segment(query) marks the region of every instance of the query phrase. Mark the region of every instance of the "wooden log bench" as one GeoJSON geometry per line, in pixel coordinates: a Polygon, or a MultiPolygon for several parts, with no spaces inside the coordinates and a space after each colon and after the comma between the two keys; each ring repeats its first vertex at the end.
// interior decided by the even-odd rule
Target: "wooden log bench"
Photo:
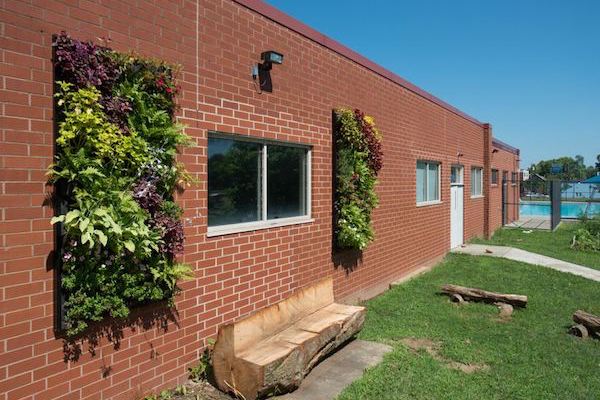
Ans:
{"type": "Polygon", "coordinates": [[[365,308],[334,303],[332,278],[328,278],[313,285],[299,290],[287,299],[257,312],[237,322],[220,327],[213,353],[213,369],[216,382],[220,389],[247,400],[251,400],[291,391],[297,388],[306,374],[321,360],[355,335],[362,327],[365,315],[365,308]]]}

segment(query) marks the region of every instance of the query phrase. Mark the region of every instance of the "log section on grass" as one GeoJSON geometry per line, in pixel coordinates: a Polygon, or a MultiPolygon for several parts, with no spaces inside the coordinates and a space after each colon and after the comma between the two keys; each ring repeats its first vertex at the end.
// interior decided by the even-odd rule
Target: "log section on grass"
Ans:
{"type": "Polygon", "coordinates": [[[596,335],[600,335],[600,317],[590,313],[581,310],[577,310],[573,315],[573,321],[577,324],[571,328],[571,332],[577,336],[583,337],[587,337],[588,333],[592,333],[596,335]]]}
{"type": "Polygon", "coordinates": [[[441,292],[455,298],[458,295],[467,301],[480,301],[490,303],[504,303],[509,304],[515,307],[519,307],[523,308],[527,306],[528,299],[526,295],[508,294],[497,293],[475,288],[471,288],[459,286],[457,285],[447,284],[442,286],[441,292]]]}

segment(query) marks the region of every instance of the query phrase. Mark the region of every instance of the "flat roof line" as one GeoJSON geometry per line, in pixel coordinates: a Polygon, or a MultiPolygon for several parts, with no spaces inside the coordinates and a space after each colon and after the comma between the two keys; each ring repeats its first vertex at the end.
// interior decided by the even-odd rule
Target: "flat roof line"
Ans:
{"type": "Polygon", "coordinates": [[[413,84],[387,69],[370,60],[337,41],[325,35],[285,13],[261,0],[232,0],[235,2],[253,11],[258,13],[271,20],[325,47],[368,69],[389,80],[426,99],[459,116],[463,117],[471,122],[481,126],[482,122],[413,84]]]}
{"type": "Polygon", "coordinates": [[[520,150],[498,139],[494,138],[492,140],[492,145],[494,146],[502,149],[515,154],[518,155],[520,154],[520,150]]]}

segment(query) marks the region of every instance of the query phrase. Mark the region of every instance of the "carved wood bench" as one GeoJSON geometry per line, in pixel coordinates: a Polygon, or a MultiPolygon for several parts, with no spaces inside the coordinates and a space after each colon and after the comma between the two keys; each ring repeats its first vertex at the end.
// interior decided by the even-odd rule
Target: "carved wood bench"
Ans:
{"type": "Polygon", "coordinates": [[[355,335],[362,327],[365,315],[364,307],[353,306],[334,303],[332,278],[328,278],[313,285],[299,290],[288,298],[253,314],[237,322],[220,327],[213,354],[213,365],[216,382],[221,390],[243,396],[247,400],[251,400],[291,391],[297,388],[306,374],[321,360],[355,335]]]}

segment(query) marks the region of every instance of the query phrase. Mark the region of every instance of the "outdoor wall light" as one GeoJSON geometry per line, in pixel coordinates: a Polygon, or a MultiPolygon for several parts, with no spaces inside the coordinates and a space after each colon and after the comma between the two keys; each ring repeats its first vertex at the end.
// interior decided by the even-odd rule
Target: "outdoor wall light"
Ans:
{"type": "Polygon", "coordinates": [[[492,153],[496,153],[500,150],[497,149],[494,149],[493,148],[492,153]]]}
{"type": "Polygon", "coordinates": [[[261,59],[265,65],[266,63],[270,69],[272,65],[273,64],[278,64],[278,65],[283,63],[283,54],[279,53],[275,51],[266,51],[261,54],[261,59]]]}
{"type": "Polygon", "coordinates": [[[279,65],[283,63],[283,54],[272,50],[270,51],[262,52],[261,57],[262,63],[252,65],[252,79],[254,80],[258,93],[267,92],[272,92],[272,82],[270,72],[272,68],[273,64],[279,65]]]}

